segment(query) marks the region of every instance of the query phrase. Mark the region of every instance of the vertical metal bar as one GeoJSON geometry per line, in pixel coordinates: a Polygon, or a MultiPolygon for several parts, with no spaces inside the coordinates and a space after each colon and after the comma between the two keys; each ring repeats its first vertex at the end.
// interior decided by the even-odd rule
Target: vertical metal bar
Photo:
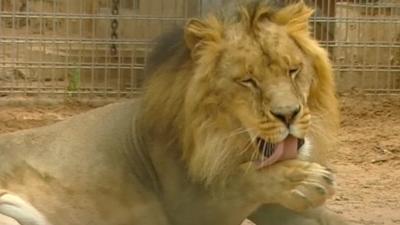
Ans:
{"type": "MultiPolygon", "coordinates": [[[[50,45],[51,50],[52,50],[50,54],[57,54],[51,58],[53,58],[53,59],[48,61],[52,61],[53,63],[57,63],[57,61],[60,56],[58,50],[58,46],[55,41],[57,31],[56,16],[56,1],[53,0],[52,5],[52,29],[52,33],[51,37],[53,38],[53,42],[51,46],[50,45]]],[[[50,69],[51,73],[51,77],[50,79],[51,85],[50,90],[52,90],[52,94],[55,94],[57,90],[56,85],[56,78],[55,73],[56,75],[56,70],[54,67],[50,69]]]]}
{"type": "MultiPolygon", "coordinates": [[[[188,4],[189,6],[188,1],[189,0],[182,0],[182,5],[183,9],[182,13],[183,11],[183,18],[186,19],[188,18],[189,11],[188,4]]],[[[177,6],[177,3],[176,4],[177,6]]]]}
{"type": "MultiPolygon", "coordinates": [[[[0,43],[0,74],[6,75],[5,74],[5,52],[4,47],[5,49],[5,44],[1,42],[0,43]]],[[[3,0],[0,0],[0,41],[4,40],[5,39],[3,35],[4,35],[3,26],[3,16],[2,16],[5,9],[3,7],[3,0]]]]}
{"type": "MultiPolygon", "coordinates": [[[[27,63],[25,63],[24,69],[26,74],[25,75],[23,78],[23,83],[22,87],[23,95],[25,95],[26,97],[27,92],[27,88],[28,80],[31,75],[31,71],[29,68],[27,63]]],[[[27,38],[29,34],[29,20],[28,12],[29,0],[26,0],[24,13],[26,13],[24,16],[25,26],[24,32],[24,36],[23,37],[27,38]]],[[[30,61],[29,57],[30,59],[31,52],[29,52],[28,47],[28,43],[25,41],[23,45],[24,52],[23,61],[25,61],[23,62],[30,61]]],[[[0,4],[1,6],[1,2],[0,0],[0,4]]],[[[0,23],[1,25],[1,21],[0,23]]]]}
{"type": "MultiPolygon", "coordinates": [[[[117,56],[117,97],[120,98],[121,96],[122,86],[122,82],[121,65],[122,61],[121,61],[123,54],[124,48],[122,47],[126,47],[122,44],[119,44],[117,45],[119,50],[117,56]]],[[[119,4],[120,13],[119,13],[118,17],[122,17],[119,15],[121,15],[123,7],[122,6],[122,1],[120,1],[119,4]]],[[[123,33],[121,32],[119,32],[119,38],[121,41],[122,37],[121,34],[123,33]]],[[[119,30],[123,29],[123,28],[120,24],[119,30]]],[[[118,18],[118,21],[121,21],[121,18],[118,18]]]]}
{"type": "MultiPolygon", "coordinates": [[[[107,45],[104,45],[103,47],[105,56],[104,65],[103,70],[104,68],[104,78],[103,83],[104,89],[103,96],[107,98],[108,96],[107,92],[108,86],[108,82],[109,58],[109,50],[107,49],[107,45]]],[[[109,28],[108,29],[109,31],[109,28]]]]}
{"type": "MultiPolygon", "coordinates": [[[[76,70],[78,73],[78,78],[74,78],[78,80],[77,92],[78,90],[78,97],[82,97],[81,96],[82,87],[81,89],[82,82],[82,76],[84,76],[82,68],[82,57],[83,55],[86,51],[86,44],[84,44],[83,40],[84,36],[83,27],[83,22],[84,24],[83,18],[86,14],[86,9],[85,4],[86,6],[86,2],[85,0],[81,0],[80,2],[79,11],[80,16],[79,17],[79,34],[80,44],[75,45],[75,48],[79,48],[78,53],[78,61],[76,70]]],[[[73,51],[76,52],[76,49],[73,51]]]]}
{"type": "MultiPolygon", "coordinates": [[[[366,71],[369,65],[368,64],[368,56],[367,52],[368,48],[372,49],[371,48],[366,46],[368,45],[364,44],[362,50],[363,64],[361,70],[362,68],[362,82],[364,89],[365,87],[366,79],[368,79],[371,74],[370,72],[369,75],[366,71]]],[[[371,17],[373,13],[372,0],[367,0],[364,8],[367,16],[370,17],[371,17]]],[[[368,34],[368,26],[373,26],[373,24],[369,23],[364,23],[364,34],[368,34]]]]}
{"type": "Polygon", "coordinates": [[[130,92],[131,95],[136,88],[135,75],[135,68],[134,70],[135,64],[134,60],[135,54],[134,55],[134,50],[131,46],[130,55],[130,90],[131,94],[130,92]]]}
{"type": "MultiPolygon", "coordinates": [[[[400,93],[400,72],[398,71],[397,72],[392,74],[392,87],[399,95],[400,93]]],[[[397,59],[398,61],[396,63],[397,69],[399,69],[400,65],[400,35],[398,36],[399,38],[392,44],[396,46],[395,48],[396,48],[395,52],[397,53],[397,59]]],[[[397,18],[400,11],[400,3],[396,3],[396,4],[394,7],[393,11],[396,10],[396,16],[397,18]]],[[[400,30],[400,25],[399,23],[395,23],[395,30],[400,30]]]]}
{"type": "MultiPolygon", "coordinates": [[[[133,92],[135,88],[135,74],[136,76],[134,69],[134,55],[135,57],[134,51],[134,47],[130,45],[129,46],[129,50],[126,57],[129,57],[129,74],[126,75],[129,75],[129,87],[130,95],[127,97],[131,97],[131,95],[133,92]]],[[[135,1],[134,0],[132,9],[133,13],[137,13],[140,9],[139,8],[138,2],[135,1]]],[[[135,30],[136,30],[134,23],[135,24],[136,24],[135,21],[131,21],[134,20],[130,18],[128,22],[134,25],[132,29],[135,30]]],[[[134,38],[131,36],[129,36],[129,38],[134,38]]]]}
{"type": "MultiPolygon", "coordinates": [[[[332,4],[331,1],[333,0],[328,0],[327,5],[327,13],[328,21],[326,24],[327,27],[326,32],[326,43],[327,43],[326,47],[329,51],[330,54],[334,54],[333,53],[331,45],[334,37],[330,37],[333,36],[330,34],[334,34],[334,31],[331,31],[331,26],[334,26],[334,22],[331,21],[335,16],[333,12],[334,12],[334,8],[333,9],[331,8],[332,4]]],[[[332,6],[335,7],[334,5],[332,6]]]]}
{"type": "MultiPolygon", "coordinates": [[[[393,90],[397,89],[396,88],[400,90],[400,83],[398,84],[399,86],[396,86],[396,77],[395,73],[392,72],[393,68],[393,63],[395,63],[396,58],[396,52],[400,52],[400,47],[395,47],[396,42],[400,40],[393,40],[390,42],[389,53],[390,57],[389,58],[389,67],[388,65],[389,73],[388,72],[389,80],[389,84],[388,88],[393,90]]],[[[390,15],[391,19],[395,18],[394,12],[395,10],[398,12],[400,8],[400,5],[394,5],[391,7],[391,11],[390,15]]],[[[399,28],[399,24],[398,23],[394,23],[393,25],[394,29],[392,29],[397,31],[400,30],[399,28]]],[[[400,53],[399,55],[397,57],[400,57],[400,53]]]]}
{"type": "MultiPolygon", "coordinates": [[[[73,45],[72,41],[70,41],[73,37],[74,26],[73,22],[77,19],[75,19],[71,17],[67,17],[65,18],[66,22],[66,34],[67,40],[66,45],[65,56],[66,54],[65,61],[66,65],[65,69],[66,73],[66,77],[65,80],[67,81],[66,85],[66,89],[69,97],[70,96],[71,96],[73,90],[70,89],[72,81],[74,62],[74,58],[72,54],[73,53],[73,49],[72,45],[73,45]]],[[[71,15],[73,12],[73,7],[72,9],[70,2],[72,1],[67,1],[65,2],[66,6],[66,15],[71,15]]]]}
{"type": "MultiPolygon", "coordinates": [[[[124,49],[124,45],[120,43],[116,43],[117,47],[118,50],[116,55],[114,56],[113,61],[114,65],[116,65],[117,69],[112,72],[117,74],[113,75],[116,76],[117,81],[116,85],[116,89],[117,97],[121,97],[121,93],[123,89],[124,83],[124,75],[122,69],[121,71],[121,66],[122,60],[124,56],[124,51],[126,51],[126,49],[124,49]]],[[[123,25],[125,21],[121,15],[122,14],[127,15],[122,11],[125,9],[130,10],[128,11],[133,10],[133,1],[130,5],[126,0],[121,0],[119,3],[118,7],[120,12],[119,13],[117,17],[117,21],[119,21],[119,28],[118,26],[119,31],[118,32],[119,36],[119,40],[123,40],[121,29],[123,29],[123,25]],[[132,8],[129,7],[131,7],[132,4],[132,8]]]]}
{"type": "MultiPolygon", "coordinates": [[[[354,67],[355,64],[354,59],[354,51],[357,49],[353,46],[355,45],[353,44],[349,47],[348,48],[348,57],[350,58],[349,62],[350,62],[349,68],[350,66],[349,74],[348,72],[347,76],[351,76],[352,74],[356,73],[356,71],[354,67]]],[[[354,22],[350,22],[352,20],[349,20],[349,12],[350,8],[349,6],[346,10],[347,10],[347,14],[346,16],[347,22],[346,26],[348,30],[349,29],[350,23],[353,23],[354,25],[354,22]]],[[[350,39],[350,41],[355,42],[357,43],[358,41],[357,37],[355,40],[350,33],[347,33],[347,35],[350,35],[350,38],[347,37],[346,40],[350,39]],[[351,39],[353,38],[354,40],[351,39]]],[[[354,5],[350,7],[357,7],[356,6],[356,4],[351,4],[354,5]]],[[[356,2],[360,0],[356,0],[355,3],[358,3],[356,2]]],[[[356,16],[358,17],[358,15],[356,16]]],[[[358,19],[360,18],[356,18],[358,19]]],[[[357,30],[356,32],[358,32],[357,30]]]]}
{"type": "MultiPolygon", "coordinates": [[[[160,9],[161,7],[160,13],[160,17],[162,17],[160,18],[165,17],[170,15],[166,15],[164,7],[164,1],[161,1],[160,4],[160,9]]],[[[160,26],[160,31],[156,34],[159,35],[164,32],[164,21],[162,18],[160,22],[159,20],[160,26]]],[[[174,8],[174,14],[178,13],[177,12],[176,8],[174,8]]]]}
{"type": "MultiPolygon", "coordinates": [[[[16,78],[18,62],[18,48],[17,43],[16,41],[12,41],[10,52],[12,53],[13,60],[11,73],[12,84],[10,89],[11,93],[15,92],[16,82],[16,78]]],[[[16,31],[16,1],[12,1],[12,20],[11,24],[12,30],[12,37],[16,37],[17,36],[16,31]]]]}
{"type": "MultiPolygon", "coordinates": [[[[395,89],[393,85],[392,72],[391,73],[392,67],[393,57],[393,45],[395,40],[391,39],[388,49],[388,56],[387,67],[388,69],[386,73],[386,87],[384,87],[388,90],[392,89],[393,90],[395,89]]],[[[390,7],[390,11],[389,18],[393,20],[394,16],[393,12],[395,9],[392,4],[390,7]]],[[[392,24],[388,24],[388,26],[395,28],[396,26],[396,24],[394,23],[392,24]]],[[[394,31],[398,29],[393,29],[394,31]]],[[[391,28],[390,30],[392,30],[391,28]]]]}
{"type": "Polygon", "coordinates": [[[92,97],[94,96],[95,84],[95,64],[97,63],[96,56],[97,58],[97,53],[101,51],[98,50],[98,46],[99,45],[95,44],[94,45],[91,52],[91,65],[90,82],[90,93],[92,97]]]}
{"type": "MultiPolygon", "coordinates": [[[[63,68],[64,72],[64,77],[65,85],[64,90],[67,94],[69,92],[68,87],[70,82],[69,73],[69,68],[70,64],[69,61],[70,49],[70,45],[71,43],[69,42],[70,36],[70,29],[69,27],[70,19],[67,18],[69,17],[64,17],[66,18],[63,18],[65,25],[65,36],[67,39],[66,43],[63,43],[63,47],[65,56],[64,63],[65,67],[63,68]]],[[[64,1],[63,4],[65,4],[65,14],[68,15],[70,14],[70,1],[64,1]]]]}
{"type": "MultiPolygon", "coordinates": [[[[91,51],[90,61],[91,59],[90,66],[90,82],[89,86],[90,90],[89,92],[92,97],[94,96],[94,82],[95,70],[96,56],[98,51],[97,50],[97,44],[95,43],[93,43],[91,49],[90,53],[91,51]]],[[[97,20],[96,18],[92,18],[91,21],[92,21],[91,26],[91,34],[90,36],[93,41],[96,37],[96,28],[97,20]]],[[[95,9],[92,10],[93,16],[95,12],[95,9]]],[[[92,9],[94,6],[95,5],[92,5],[92,9]]],[[[94,4],[93,1],[92,4],[94,4]]]]}
{"type": "MultiPolygon", "coordinates": [[[[29,16],[31,12],[32,4],[31,5],[31,0],[27,0],[27,13],[30,13],[27,15],[27,19],[28,21],[26,27],[27,25],[27,34],[26,38],[28,38],[31,33],[33,33],[33,28],[31,27],[34,20],[29,16]]],[[[28,86],[30,90],[34,86],[33,83],[36,78],[37,69],[35,68],[36,69],[31,68],[29,72],[30,76],[28,79],[30,79],[29,81],[29,85],[25,85],[28,86]]],[[[28,60],[30,64],[27,64],[27,66],[31,66],[33,65],[32,60],[33,62],[33,55],[32,57],[34,50],[34,46],[32,42],[31,43],[30,41],[28,50],[29,52],[28,57],[27,61],[28,60]]],[[[25,90],[26,92],[28,91],[26,90],[25,90]]]]}
{"type": "Polygon", "coordinates": [[[117,81],[116,86],[117,96],[118,98],[121,97],[122,85],[121,62],[122,64],[121,58],[122,60],[122,55],[124,50],[123,49],[124,46],[122,44],[118,44],[118,47],[119,51],[117,52],[116,61],[115,59],[113,63],[114,63],[117,69],[115,70],[116,69],[112,70],[115,71],[117,76],[117,81]]]}
{"type": "Polygon", "coordinates": [[[144,46],[142,47],[146,50],[143,51],[144,55],[143,54],[144,59],[143,60],[143,64],[141,65],[147,65],[148,55],[149,52],[147,48],[149,46],[144,46]]]}
{"type": "MultiPolygon", "coordinates": [[[[359,56],[361,60],[360,64],[361,64],[359,68],[361,68],[361,87],[359,88],[365,89],[366,87],[366,67],[365,67],[367,63],[366,50],[367,46],[366,48],[365,40],[361,41],[363,36],[362,34],[368,32],[368,28],[369,24],[364,22],[359,21],[357,24],[358,29],[357,36],[357,42],[361,43],[363,47],[358,47],[357,51],[357,55],[359,56]]],[[[361,10],[365,10],[364,17],[369,17],[368,12],[368,1],[370,0],[366,0],[363,7],[362,8],[359,2],[359,10],[357,10],[361,15],[361,10]]]]}
{"type": "MultiPolygon", "coordinates": [[[[324,27],[327,25],[326,22],[320,22],[320,29],[319,33],[320,37],[320,42],[323,43],[327,40],[327,37],[324,37],[324,27]]],[[[326,0],[322,0],[324,1],[321,1],[320,8],[321,14],[321,18],[326,19],[327,19],[326,10],[325,6],[326,0]]]]}
{"type": "MultiPolygon", "coordinates": [[[[186,19],[188,16],[188,6],[187,8],[188,3],[187,0],[183,0],[179,2],[182,2],[181,6],[183,8],[181,9],[182,11],[182,16],[186,21],[186,19]]],[[[179,3],[176,3],[176,7],[178,7],[179,3]]],[[[176,26],[176,21],[174,21],[175,23],[176,26]]]]}
{"type": "MultiPolygon", "coordinates": [[[[375,86],[374,89],[376,89],[376,90],[381,88],[382,83],[380,83],[380,79],[379,78],[380,74],[379,69],[380,51],[380,47],[378,45],[376,48],[375,72],[375,83],[374,81],[375,86]]],[[[378,6],[378,18],[380,18],[382,17],[381,12],[381,7],[378,6]]],[[[374,29],[376,29],[374,33],[377,34],[378,37],[382,36],[378,34],[379,30],[377,30],[377,26],[376,25],[374,29]]],[[[377,40],[383,40],[378,38],[377,38],[377,40]]],[[[376,91],[375,93],[377,93],[376,91]]]]}
{"type": "MultiPolygon", "coordinates": [[[[141,74],[137,69],[133,69],[133,75],[134,77],[132,78],[134,82],[134,86],[136,90],[137,89],[139,88],[139,77],[141,74]]],[[[136,59],[138,56],[137,52],[137,48],[135,44],[131,45],[133,57],[132,59],[133,67],[136,67],[136,59]]],[[[143,12],[144,3],[140,3],[140,4],[136,9],[138,14],[144,13],[143,12]]],[[[139,22],[140,23],[143,23],[137,20],[134,20],[134,24],[133,28],[136,32],[140,26],[139,22]]],[[[131,38],[135,38],[139,39],[139,36],[136,34],[132,34],[135,35],[131,38]]]]}
{"type": "MultiPolygon", "coordinates": [[[[317,15],[317,11],[315,11],[314,15],[313,16],[313,35],[314,39],[317,39],[317,31],[318,33],[317,26],[317,21],[318,17],[317,15]]],[[[316,10],[319,10],[318,9],[318,5],[317,0],[314,0],[314,7],[312,7],[316,10]]]]}
{"type": "MultiPolygon", "coordinates": [[[[44,59],[44,55],[46,51],[44,39],[43,21],[43,17],[40,17],[39,20],[39,55],[40,53],[39,62],[40,62],[38,78],[37,88],[39,95],[42,91],[43,87],[43,79],[42,75],[45,74],[45,70],[43,66],[44,59]]],[[[43,13],[44,11],[44,4],[43,0],[40,0],[40,13],[43,13]]]]}

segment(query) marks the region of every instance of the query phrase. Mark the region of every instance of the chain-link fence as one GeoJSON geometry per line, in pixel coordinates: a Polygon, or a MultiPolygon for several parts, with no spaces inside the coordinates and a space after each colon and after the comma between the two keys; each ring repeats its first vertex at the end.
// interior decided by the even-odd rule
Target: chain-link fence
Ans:
{"type": "MultiPolygon", "coordinates": [[[[0,96],[18,95],[77,96],[131,96],[139,93],[144,75],[143,69],[150,48],[155,37],[174,26],[182,25],[186,18],[199,15],[213,4],[224,0],[0,0],[0,96]]],[[[310,0],[305,1],[317,9],[312,22],[314,29],[314,34],[329,51],[335,66],[339,89],[343,91],[357,89],[377,93],[393,93],[400,92],[400,0],[310,0]]]]}

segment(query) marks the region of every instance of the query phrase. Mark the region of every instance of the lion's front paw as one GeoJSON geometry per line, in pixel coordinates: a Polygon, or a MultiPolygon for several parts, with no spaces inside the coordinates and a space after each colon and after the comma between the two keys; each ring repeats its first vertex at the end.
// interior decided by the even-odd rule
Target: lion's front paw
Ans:
{"type": "Polygon", "coordinates": [[[283,185],[287,187],[281,194],[280,199],[278,199],[279,203],[288,208],[297,211],[303,211],[307,209],[316,207],[321,205],[334,194],[334,187],[335,185],[333,172],[329,169],[318,164],[299,160],[290,160],[282,163],[280,166],[286,167],[284,175],[286,181],[283,185]]]}

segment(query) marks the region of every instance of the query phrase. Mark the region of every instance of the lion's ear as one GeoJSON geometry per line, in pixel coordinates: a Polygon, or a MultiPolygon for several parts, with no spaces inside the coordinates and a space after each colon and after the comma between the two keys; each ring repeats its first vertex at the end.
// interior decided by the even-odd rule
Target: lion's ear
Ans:
{"type": "Polygon", "coordinates": [[[257,29],[259,25],[265,22],[265,20],[271,20],[271,12],[270,7],[269,7],[265,5],[260,5],[257,9],[257,10],[254,15],[253,20],[252,22],[251,20],[251,24],[253,24],[254,28],[256,28],[257,29]]]}
{"type": "Polygon", "coordinates": [[[307,32],[308,34],[309,30],[309,19],[313,13],[314,11],[309,7],[301,0],[301,1],[295,4],[293,4],[283,8],[277,12],[272,15],[271,20],[276,23],[280,25],[283,25],[287,27],[289,33],[307,32]]]}
{"type": "Polygon", "coordinates": [[[190,19],[187,23],[184,30],[184,37],[187,47],[192,50],[196,49],[199,45],[220,41],[222,32],[222,27],[219,22],[215,17],[209,17],[203,21],[196,19],[190,19]]]}

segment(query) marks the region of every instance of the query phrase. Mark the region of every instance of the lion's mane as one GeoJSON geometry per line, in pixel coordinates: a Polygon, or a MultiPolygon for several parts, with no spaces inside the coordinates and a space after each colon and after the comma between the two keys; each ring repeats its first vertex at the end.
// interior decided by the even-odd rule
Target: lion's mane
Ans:
{"type": "Polygon", "coordinates": [[[290,36],[304,53],[311,58],[316,75],[313,79],[308,99],[308,103],[312,116],[310,134],[314,150],[309,160],[321,160],[327,150],[332,148],[338,121],[337,103],[331,64],[327,54],[309,34],[308,19],[312,13],[311,9],[301,3],[283,8],[268,1],[254,1],[232,7],[227,11],[213,13],[204,19],[210,25],[205,35],[210,41],[206,42],[195,54],[189,49],[190,41],[185,40],[186,28],[173,30],[160,39],[149,59],[146,70],[149,77],[145,89],[143,109],[138,120],[148,135],[147,141],[154,141],[149,137],[159,137],[157,144],[163,144],[167,152],[171,151],[183,159],[187,165],[190,176],[195,180],[209,184],[217,180],[222,180],[235,170],[235,166],[241,161],[239,156],[231,157],[229,151],[233,143],[223,138],[224,118],[212,119],[219,113],[218,105],[208,99],[205,103],[205,96],[214,95],[219,96],[212,89],[213,83],[197,83],[195,88],[192,81],[194,73],[212,73],[219,61],[219,56],[221,48],[219,44],[225,27],[229,24],[248,21],[248,26],[246,32],[256,32],[251,20],[259,14],[267,11],[268,19],[286,29],[290,36]],[[197,60],[204,60],[200,64],[197,60]],[[195,144],[202,143],[202,147],[195,144]]]}

